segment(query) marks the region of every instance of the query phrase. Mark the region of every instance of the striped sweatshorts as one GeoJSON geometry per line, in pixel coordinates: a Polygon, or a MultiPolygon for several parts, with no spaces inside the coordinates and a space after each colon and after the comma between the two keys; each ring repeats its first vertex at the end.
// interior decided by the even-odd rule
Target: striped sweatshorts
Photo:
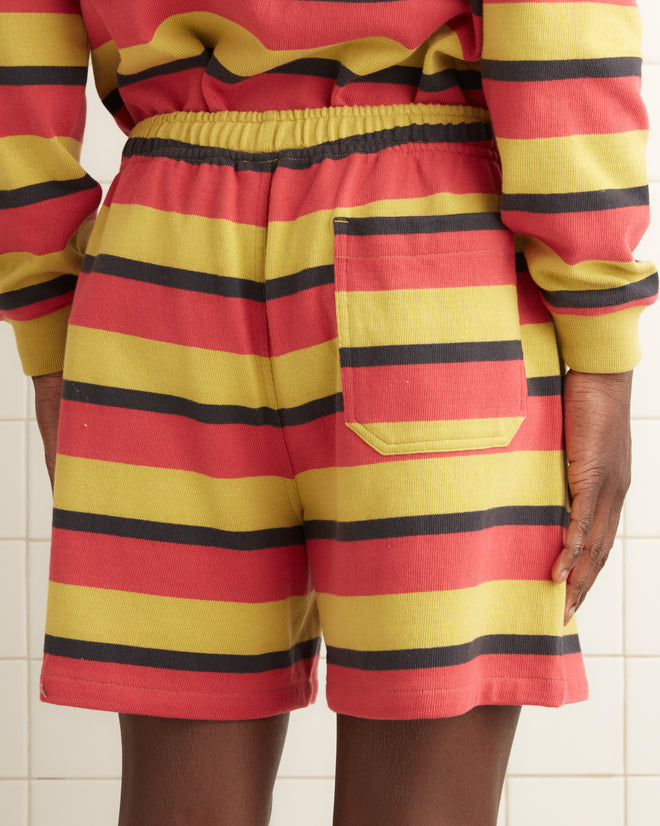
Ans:
{"type": "Polygon", "coordinates": [[[46,702],[148,715],[204,719],[251,719],[282,713],[315,701],[321,639],[327,647],[327,704],[338,713],[377,720],[457,716],[480,704],[559,705],[587,698],[587,686],[575,622],[563,625],[565,586],[551,581],[551,566],[562,547],[569,509],[562,427],[562,366],[552,321],[500,216],[501,171],[487,111],[459,106],[400,105],[267,112],[168,113],[140,122],[128,138],[122,162],[89,239],[68,331],[55,486],[52,554],[41,696],[46,702]]]}

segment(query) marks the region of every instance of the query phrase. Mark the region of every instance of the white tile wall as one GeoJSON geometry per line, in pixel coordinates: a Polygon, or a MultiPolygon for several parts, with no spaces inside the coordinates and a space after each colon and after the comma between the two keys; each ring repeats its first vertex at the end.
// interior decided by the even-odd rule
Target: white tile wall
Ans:
{"type": "MultiPolygon", "coordinates": [[[[590,684],[590,701],[558,709],[525,707],[513,749],[498,826],[543,826],[568,821],[605,826],[660,826],[660,602],[657,597],[660,574],[660,330],[657,310],[643,314],[640,332],[645,357],[635,374],[633,397],[634,479],[614,549],[600,579],[577,616],[590,684]]],[[[0,717],[0,822],[13,826],[114,826],[117,816],[120,764],[118,728],[115,715],[41,705],[37,688],[44,629],[51,496],[33,411],[31,383],[21,375],[10,327],[0,324],[0,717]]],[[[334,715],[328,710],[322,695],[314,707],[294,713],[275,791],[272,826],[331,825],[335,742],[334,715]]],[[[635,256],[660,262],[660,4],[657,0],[638,0],[644,23],[645,70],[643,87],[653,129],[647,155],[651,183],[652,223],[635,256]]],[[[118,167],[123,137],[92,94],[83,163],[106,190],[118,167]]]]}

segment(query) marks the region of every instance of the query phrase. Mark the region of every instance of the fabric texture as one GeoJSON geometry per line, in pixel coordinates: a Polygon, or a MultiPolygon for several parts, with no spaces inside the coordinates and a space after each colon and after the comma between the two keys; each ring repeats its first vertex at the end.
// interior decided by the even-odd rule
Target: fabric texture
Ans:
{"type": "Polygon", "coordinates": [[[329,704],[341,713],[388,718],[448,716],[484,703],[560,705],[587,697],[575,620],[563,627],[564,587],[549,578],[569,520],[560,393],[565,366],[596,373],[628,370],[638,362],[637,317],[658,292],[655,266],[632,257],[649,219],[644,151],[648,121],[640,96],[640,18],[634,0],[526,2],[441,1],[208,0],[137,3],[63,0],[0,0],[0,312],[13,324],[26,373],[64,372],[42,698],[50,702],[156,715],[223,719],[266,716],[312,702],[321,631],[327,643],[329,704]],[[79,165],[89,54],[98,92],[128,138],[119,172],[96,219],[101,189],[79,165]]]}
{"type": "Polygon", "coordinates": [[[640,96],[641,26],[635,0],[495,2],[475,0],[405,0],[334,2],[327,0],[210,0],[127,3],[98,0],[0,0],[0,210],[0,312],[13,324],[26,373],[47,373],[61,368],[69,309],[91,219],[101,191],[77,163],[84,119],[84,89],[89,45],[99,95],[126,133],[138,121],[162,112],[294,109],[418,102],[488,107],[503,168],[502,220],[520,236],[527,264],[553,316],[565,361],[580,372],[617,372],[632,368],[640,358],[636,329],[641,308],[652,302],[658,288],[655,265],[633,260],[633,252],[650,219],[644,155],[648,123],[640,96]]]}
{"type": "Polygon", "coordinates": [[[327,647],[327,701],[338,713],[384,719],[454,716],[482,703],[560,704],[586,698],[587,688],[575,621],[563,627],[565,586],[549,580],[567,521],[561,406],[561,367],[552,320],[525,271],[518,273],[512,233],[499,220],[500,168],[486,111],[456,106],[413,104],[279,112],[158,115],[137,124],[126,146],[122,168],[99,215],[82,268],[70,319],[56,472],[54,525],[42,697],[51,702],[177,717],[248,718],[281,713],[313,700],[321,631],[327,647]]]}

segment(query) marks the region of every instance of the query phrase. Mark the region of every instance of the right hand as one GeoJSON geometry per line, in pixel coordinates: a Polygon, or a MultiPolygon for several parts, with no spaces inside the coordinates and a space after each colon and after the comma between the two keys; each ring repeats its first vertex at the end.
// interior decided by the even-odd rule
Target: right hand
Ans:
{"type": "Polygon", "coordinates": [[[46,464],[52,489],[53,485],[55,466],[57,435],[62,387],[62,372],[32,377],[35,394],[35,405],[37,422],[44,443],[46,464]]]}

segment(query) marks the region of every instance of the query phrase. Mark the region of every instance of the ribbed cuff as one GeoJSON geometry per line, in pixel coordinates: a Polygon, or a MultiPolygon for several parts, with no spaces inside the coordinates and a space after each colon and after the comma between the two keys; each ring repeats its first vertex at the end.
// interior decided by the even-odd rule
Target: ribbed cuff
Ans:
{"type": "Polygon", "coordinates": [[[67,306],[55,312],[29,321],[11,321],[14,332],[23,369],[26,375],[35,376],[62,371],[68,323],[71,307],[67,306]]]}
{"type": "Polygon", "coordinates": [[[569,367],[579,372],[590,373],[613,373],[626,372],[634,368],[641,361],[641,351],[638,336],[638,322],[643,306],[636,306],[596,316],[553,314],[557,334],[562,357],[569,367]]]}

